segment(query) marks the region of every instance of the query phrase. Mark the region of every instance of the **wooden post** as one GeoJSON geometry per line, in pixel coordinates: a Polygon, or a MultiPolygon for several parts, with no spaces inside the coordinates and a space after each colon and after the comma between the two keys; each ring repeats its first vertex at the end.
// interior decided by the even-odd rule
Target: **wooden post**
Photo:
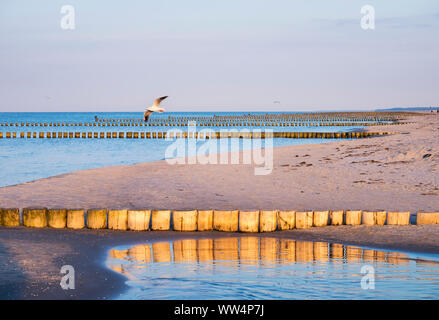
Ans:
{"type": "Polygon", "coordinates": [[[106,229],[107,227],[107,210],[105,209],[89,209],[87,212],[87,227],[91,229],[106,229]]]}
{"type": "Polygon", "coordinates": [[[152,212],[152,230],[156,231],[165,231],[170,230],[170,223],[171,211],[169,210],[155,210],[153,211],[152,212]]]}
{"type": "Polygon", "coordinates": [[[128,210],[114,210],[110,209],[108,212],[108,229],[117,230],[127,230],[128,228],[128,210]]]}
{"type": "Polygon", "coordinates": [[[19,209],[17,208],[7,208],[5,209],[0,209],[0,225],[7,227],[16,227],[20,225],[20,218],[19,209]]]}
{"type": "Polygon", "coordinates": [[[214,230],[221,231],[236,232],[238,231],[239,211],[237,210],[226,211],[214,210],[213,222],[214,230]]]}
{"type": "Polygon", "coordinates": [[[151,214],[151,210],[128,210],[128,229],[131,230],[138,231],[142,231],[149,230],[151,214]]]}
{"type": "Polygon", "coordinates": [[[199,210],[198,213],[198,218],[197,225],[198,231],[208,231],[213,230],[213,210],[199,210]]]}
{"type": "Polygon", "coordinates": [[[385,225],[386,220],[387,216],[387,212],[385,211],[378,211],[376,212],[375,213],[375,220],[377,225],[385,225]]]}
{"type": "Polygon", "coordinates": [[[375,225],[376,223],[376,217],[375,212],[369,211],[363,211],[362,214],[362,224],[365,225],[375,225]]]}
{"type": "Polygon", "coordinates": [[[49,209],[48,212],[48,223],[49,227],[54,228],[66,228],[67,222],[67,210],[65,209],[49,209]]]}
{"type": "Polygon", "coordinates": [[[361,223],[361,215],[362,211],[346,211],[346,225],[360,225],[361,223]]]}
{"type": "Polygon", "coordinates": [[[273,210],[275,211],[261,211],[260,216],[260,232],[271,232],[276,231],[277,227],[277,223],[278,217],[277,219],[278,214],[277,210],[273,210]]]}
{"type": "Polygon", "coordinates": [[[409,225],[410,213],[411,212],[388,212],[388,216],[387,223],[389,225],[409,225]]]}
{"type": "Polygon", "coordinates": [[[327,226],[328,222],[329,215],[329,211],[314,211],[313,218],[313,226],[318,227],[323,226],[327,226]]]}
{"type": "Polygon", "coordinates": [[[430,224],[439,224],[439,212],[418,212],[417,215],[417,219],[416,223],[417,225],[430,224]]]}
{"type": "Polygon", "coordinates": [[[242,232],[257,233],[259,230],[259,223],[260,215],[259,211],[240,211],[239,214],[239,231],[242,232]]]}
{"type": "Polygon", "coordinates": [[[197,219],[198,215],[197,210],[193,210],[191,211],[173,211],[173,230],[176,231],[196,231],[197,229],[197,219]]]}
{"type": "Polygon", "coordinates": [[[290,230],[294,228],[295,228],[295,218],[296,212],[294,211],[279,211],[278,214],[278,220],[277,224],[279,230],[290,230]]]}
{"type": "Polygon", "coordinates": [[[83,229],[85,226],[85,210],[83,209],[68,209],[67,212],[67,228],[74,229],[83,229]]]}
{"type": "Polygon", "coordinates": [[[38,228],[47,227],[47,209],[45,208],[26,208],[24,209],[23,210],[23,225],[27,227],[33,227],[38,228]]]}
{"type": "Polygon", "coordinates": [[[308,211],[306,212],[296,212],[296,228],[299,229],[309,228],[312,227],[313,223],[313,213],[312,211],[308,211]]]}
{"type": "Polygon", "coordinates": [[[330,224],[333,225],[343,225],[344,213],[344,211],[331,211],[330,214],[330,224]]]}

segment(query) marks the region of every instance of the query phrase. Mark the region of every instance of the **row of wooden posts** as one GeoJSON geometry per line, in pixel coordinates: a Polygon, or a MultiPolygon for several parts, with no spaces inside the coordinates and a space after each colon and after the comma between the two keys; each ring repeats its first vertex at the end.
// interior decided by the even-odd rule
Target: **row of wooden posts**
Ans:
{"type": "MultiPolygon", "coordinates": [[[[387,121],[391,122],[398,121],[405,118],[395,118],[391,117],[377,118],[373,117],[365,118],[360,118],[350,117],[346,118],[318,117],[292,117],[278,118],[268,117],[264,118],[250,117],[170,117],[158,117],[148,120],[151,121],[208,121],[216,122],[220,121],[233,122],[245,122],[249,121],[266,122],[272,121],[277,122],[324,122],[368,122],[372,121],[374,122],[387,121]]],[[[94,121],[97,122],[140,122],[144,121],[143,119],[135,118],[103,118],[94,121]]]]}
{"type": "MultiPolygon", "coordinates": [[[[360,118],[358,119],[354,117],[350,118],[323,118],[319,117],[311,118],[300,117],[280,118],[274,118],[266,117],[268,118],[246,117],[178,117],[159,117],[151,118],[147,121],[177,121],[181,122],[186,121],[213,122],[218,122],[222,121],[227,122],[245,122],[249,121],[264,122],[329,122],[371,122],[369,121],[378,122],[382,121],[389,122],[393,122],[398,121],[405,118],[360,118]]],[[[143,122],[145,119],[137,118],[102,118],[100,119],[94,121],[96,122],[143,122]]]]}
{"type": "MultiPolygon", "coordinates": [[[[386,113],[382,112],[378,113],[374,112],[354,112],[352,113],[304,113],[300,114],[296,113],[282,114],[272,114],[258,115],[254,114],[240,115],[225,115],[203,116],[170,116],[160,119],[195,121],[238,121],[247,120],[264,121],[270,120],[279,121],[291,120],[306,121],[383,121],[395,121],[414,114],[401,112],[395,113],[386,113]]],[[[125,118],[98,118],[94,120],[98,122],[113,121],[142,121],[141,119],[125,118]]]]}
{"type": "MultiPolygon", "coordinates": [[[[304,119],[355,119],[361,120],[366,119],[399,119],[406,116],[416,114],[412,112],[320,112],[318,113],[287,113],[265,114],[261,114],[219,115],[213,115],[212,118],[219,119],[232,119],[234,118],[241,119],[304,119]]],[[[171,119],[174,116],[170,115],[171,119]]],[[[190,116],[185,118],[191,118],[190,116]]]]}
{"type": "MultiPolygon", "coordinates": [[[[82,229],[86,227],[90,229],[106,229],[143,231],[147,230],[162,231],[172,230],[177,231],[206,231],[213,230],[229,232],[271,232],[279,230],[301,229],[331,225],[335,226],[346,225],[410,225],[410,212],[362,211],[285,211],[271,210],[267,211],[261,210],[250,211],[228,210],[189,210],[185,211],[157,210],[123,210],[91,209],[87,210],[81,209],[64,209],[26,208],[22,210],[22,216],[18,208],[11,209],[0,209],[0,225],[6,227],[16,227],[22,225],[28,227],[42,228],[44,227],[59,228],[82,229]]],[[[418,212],[416,224],[439,224],[439,212],[418,212]]]]}
{"type": "MultiPolygon", "coordinates": [[[[197,122],[196,125],[202,127],[239,127],[241,126],[246,127],[251,126],[274,127],[323,127],[346,126],[377,126],[398,125],[407,124],[402,122],[392,122],[388,123],[380,122],[364,123],[358,122],[344,122],[316,123],[280,122],[267,122],[263,123],[255,122],[197,122]]],[[[86,127],[133,127],[152,126],[185,127],[191,124],[187,122],[150,121],[145,123],[129,122],[120,123],[118,122],[94,123],[46,123],[0,123],[0,127],[79,127],[83,126],[86,127]]]]}
{"type": "Polygon", "coordinates": [[[154,139],[175,138],[217,139],[228,138],[258,139],[273,138],[308,139],[349,139],[353,138],[357,139],[390,134],[389,132],[232,132],[181,132],[172,131],[168,132],[124,132],[119,132],[6,132],[4,136],[0,131],[0,139],[4,138],[9,139],[23,138],[34,139],[38,138],[59,139],[70,139],[74,138],[91,139],[117,139],[115,138],[124,139],[124,138],[131,139],[154,139]]]}

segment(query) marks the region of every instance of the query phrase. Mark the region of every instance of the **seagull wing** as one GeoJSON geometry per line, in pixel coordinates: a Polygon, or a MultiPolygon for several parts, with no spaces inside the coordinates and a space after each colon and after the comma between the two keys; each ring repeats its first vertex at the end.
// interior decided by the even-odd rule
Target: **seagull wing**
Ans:
{"type": "Polygon", "coordinates": [[[150,111],[148,110],[144,112],[144,121],[148,121],[148,120],[150,116],[153,112],[154,111],[150,111]]]}
{"type": "Polygon", "coordinates": [[[154,107],[159,107],[161,102],[162,101],[168,97],[169,96],[165,96],[155,99],[153,106],[154,107]]]}

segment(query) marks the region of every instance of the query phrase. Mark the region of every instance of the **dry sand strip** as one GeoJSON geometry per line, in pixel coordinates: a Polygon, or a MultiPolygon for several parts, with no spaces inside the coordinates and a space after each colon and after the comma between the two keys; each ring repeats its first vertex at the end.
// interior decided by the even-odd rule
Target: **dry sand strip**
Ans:
{"type": "MultiPolygon", "coordinates": [[[[233,237],[245,237],[249,234],[221,232],[175,232],[163,231],[141,232],[128,232],[108,230],[77,230],[44,228],[40,229],[20,227],[16,228],[0,228],[0,295],[0,299],[102,299],[115,298],[126,289],[125,278],[105,267],[103,263],[108,257],[108,250],[115,246],[142,244],[158,241],[172,241],[182,239],[191,239],[233,237]],[[76,290],[61,290],[60,283],[61,275],[60,270],[63,265],[72,265],[75,269],[76,290]]],[[[329,242],[395,251],[404,251],[439,254],[439,225],[412,226],[333,226],[259,234],[258,236],[263,237],[329,242]]]]}
{"type": "Polygon", "coordinates": [[[327,210],[412,211],[436,211],[439,207],[439,115],[427,114],[404,119],[413,123],[392,127],[382,126],[379,130],[396,132],[392,135],[361,140],[339,141],[315,145],[286,146],[274,149],[274,167],[272,173],[264,176],[256,176],[252,165],[189,164],[171,165],[164,161],[152,162],[79,171],[22,184],[0,188],[0,202],[2,207],[20,207],[41,206],[51,208],[91,208],[95,207],[114,208],[167,208],[176,210],[229,209],[252,210],[256,208],[286,210],[327,210]]]}

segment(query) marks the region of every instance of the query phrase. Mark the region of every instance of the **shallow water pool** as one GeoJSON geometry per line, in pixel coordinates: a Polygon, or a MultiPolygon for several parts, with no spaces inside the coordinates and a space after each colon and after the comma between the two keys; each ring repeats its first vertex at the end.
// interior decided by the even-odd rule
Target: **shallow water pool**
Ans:
{"type": "Polygon", "coordinates": [[[188,240],[139,244],[131,247],[118,247],[110,250],[106,264],[111,269],[126,276],[129,289],[116,298],[125,299],[302,299],[437,299],[439,295],[439,262],[434,258],[426,260],[417,258],[409,254],[318,242],[309,242],[267,237],[250,236],[246,237],[188,240]]]}

